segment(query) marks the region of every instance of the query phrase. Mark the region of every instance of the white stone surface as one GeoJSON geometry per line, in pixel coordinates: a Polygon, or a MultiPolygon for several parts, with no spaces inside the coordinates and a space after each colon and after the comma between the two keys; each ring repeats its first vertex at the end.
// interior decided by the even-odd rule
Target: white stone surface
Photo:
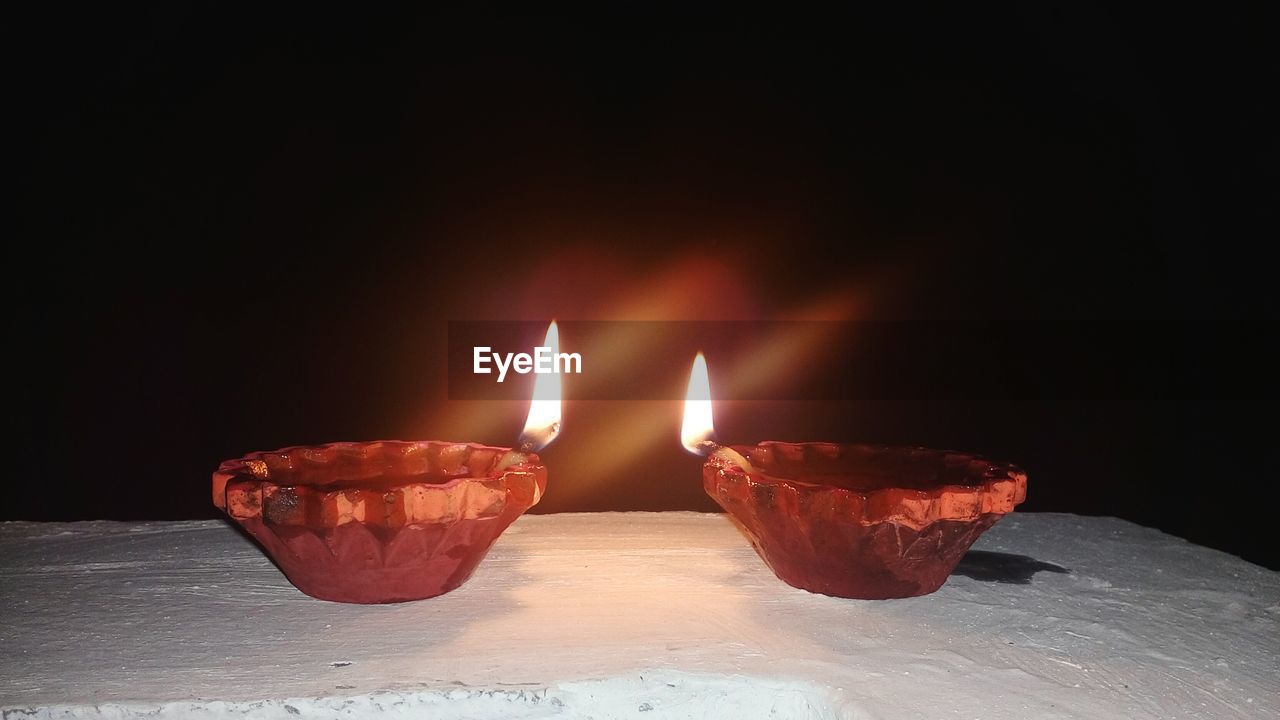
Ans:
{"type": "MultiPolygon", "coordinates": [[[[295,590],[250,541],[222,522],[0,524],[0,705],[6,718],[156,717],[627,718],[1280,718],[1280,574],[1118,519],[1015,513],[986,534],[974,549],[1022,555],[1069,569],[1069,573],[1041,570],[1022,585],[955,574],[937,594],[902,601],[850,601],[810,594],[777,581],[725,516],[690,513],[606,513],[523,517],[501,538],[470,583],[441,598],[399,605],[359,606],[316,601],[295,590]]],[[[965,571],[1035,565],[987,556],[965,571]]]]}

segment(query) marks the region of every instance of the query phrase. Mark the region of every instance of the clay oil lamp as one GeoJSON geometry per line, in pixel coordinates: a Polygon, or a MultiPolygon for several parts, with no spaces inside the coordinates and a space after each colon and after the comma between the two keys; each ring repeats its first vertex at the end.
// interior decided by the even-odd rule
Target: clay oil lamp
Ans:
{"type": "MultiPolygon", "coordinates": [[[[546,488],[547,472],[536,453],[558,434],[560,427],[560,379],[558,374],[541,374],[535,380],[534,398],[517,449],[456,442],[424,441],[342,442],[253,453],[223,462],[213,476],[213,502],[252,535],[292,583],[301,591],[319,599],[353,603],[388,603],[430,598],[456,589],[468,579],[502,532],[520,515],[539,501],[546,488]]],[[[545,344],[558,350],[558,330],[552,322],[545,344]]]]}
{"type": "Polygon", "coordinates": [[[699,353],[690,376],[681,441],[692,452],[707,457],[702,469],[704,489],[739,525],[760,556],[780,579],[795,587],[836,597],[867,599],[901,598],[929,594],[941,587],[970,546],[986,530],[1025,499],[1027,476],[1020,468],[967,454],[920,448],[813,442],[722,446],[714,441],[709,380],[706,362],[699,353]]]}

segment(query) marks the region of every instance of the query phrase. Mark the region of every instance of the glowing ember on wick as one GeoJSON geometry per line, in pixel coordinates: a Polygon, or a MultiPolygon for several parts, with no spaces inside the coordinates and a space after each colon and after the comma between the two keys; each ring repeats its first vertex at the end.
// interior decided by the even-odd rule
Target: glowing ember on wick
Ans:
{"type": "MultiPolygon", "coordinates": [[[[495,468],[495,472],[500,472],[509,466],[526,461],[527,455],[545,447],[559,434],[561,427],[561,406],[562,388],[560,374],[556,372],[536,374],[535,378],[534,391],[525,425],[518,439],[517,447],[506,453],[495,468]]],[[[560,352],[557,323],[553,320],[550,324],[542,346],[549,348],[553,357],[560,352]]]]}
{"type": "Polygon", "coordinates": [[[695,357],[689,380],[681,432],[681,442],[686,449],[695,454],[703,456],[713,455],[736,465],[748,472],[753,472],[753,467],[745,457],[731,448],[721,445],[714,440],[714,429],[708,367],[703,355],[700,351],[695,357]]]}

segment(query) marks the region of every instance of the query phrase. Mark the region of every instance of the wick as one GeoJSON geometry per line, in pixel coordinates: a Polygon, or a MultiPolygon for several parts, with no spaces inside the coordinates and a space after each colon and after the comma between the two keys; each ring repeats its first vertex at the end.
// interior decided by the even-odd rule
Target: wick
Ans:
{"type": "Polygon", "coordinates": [[[494,472],[502,472],[512,465],[523,463],[528,460],[528,455],[536,450],[536,442],[526,439],[521,442],[519,446],[505,453],[494,468],[494,472]]]}
{"type": "Polygon", "coordinates": [[[749,473],[754,472],[754,468],[747,458],[735,450],[711,440],[697,442],[696,446],[704,455],[711,455],[735,465],[744,471],[749,473]]]}

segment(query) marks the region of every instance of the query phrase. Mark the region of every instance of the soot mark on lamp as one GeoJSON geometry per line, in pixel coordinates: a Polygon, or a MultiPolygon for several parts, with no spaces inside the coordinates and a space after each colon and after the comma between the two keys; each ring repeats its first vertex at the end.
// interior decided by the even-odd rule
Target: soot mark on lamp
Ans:
{"type": "Polygon", "coordinates": [[[1027,556],[1006,553],[970,550],[961,560],[953,572],[954,575],[961,575],[978,581],[1012,584],[1029,584],[1036,573],[1043,571],[1065,574],[1071,572],[1067,568],[1051,563],[1040,561],[1027,556]]]}

